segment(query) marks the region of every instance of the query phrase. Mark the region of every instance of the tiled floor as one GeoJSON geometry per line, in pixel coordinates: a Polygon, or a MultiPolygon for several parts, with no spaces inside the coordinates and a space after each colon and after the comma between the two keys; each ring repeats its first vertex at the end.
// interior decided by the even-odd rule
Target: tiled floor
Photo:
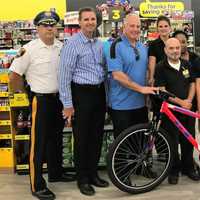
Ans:
{"type": "MultiPolygon", "coordinates": [[[[170,185],[166,181],[154,190],[150,192],[144,194],[134,195],[127,194],[120,191],[111,184],[111,186],[107,188],[103,189],[99,188],[96,188],[96,195],[91,197],[83,196],[78,190],[76,186],[76,182],[66,183],[59,183],[49,184],[50,189],[55,192],[58,200],[84,200],[88,199],[105,200],[118,200],[116,199],[125,200],[200,200],[200,182],[195,182],[191,180],[186,177],[180,177],[179,184],[174,186],[170,185]]],[[[29,188],[29,176],[12,174],[0,174],[0,200],[32,200],[37,199],[31,195],[29,188]]],[[[107,178],[107,177],[104,173],[104,177],[107,178]]]]}

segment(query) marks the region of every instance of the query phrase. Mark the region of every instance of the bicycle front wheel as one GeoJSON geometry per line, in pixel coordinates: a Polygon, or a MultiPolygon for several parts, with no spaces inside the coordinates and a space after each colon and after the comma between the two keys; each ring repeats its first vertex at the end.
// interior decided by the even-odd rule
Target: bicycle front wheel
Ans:
{"type": "Polygon", "coordinates": [[[108,172],[110,178],[113,184],[122,191],[135,194],[147,192],[153,189],[161,183],[166,177],[171,166],[172,161],[171,144],[171,139],[162,128],[153,135],[152,135],[149,124],[141,124],[139,125],[133,126],[127,129],[118,136],[111,145],[109,149],[107,160],[108,172]]]}

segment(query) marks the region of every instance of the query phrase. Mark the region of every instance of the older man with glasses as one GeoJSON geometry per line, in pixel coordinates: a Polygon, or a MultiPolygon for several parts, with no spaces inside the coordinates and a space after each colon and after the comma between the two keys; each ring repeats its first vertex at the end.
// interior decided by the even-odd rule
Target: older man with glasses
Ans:
{"type": "Polygon", "coordinates": [[[131,126],[140,123],[144,123],[148,121],[148,113],[147,109],[145,105],[145,94],[152,94],[158,89],[154,87],[149,87],[145,86],[146,82],[146,78],[148,58],[147,48],[140,42],[138,40],[140,35],[140,31],[141,25],[138,15],[134,14],[128,14],[124,20],[124,26],[123,33],[121,37],[116,39],[112,44],[110,50],[110,58],[107,59],[108,66],[109,80],[109,102],[110,112],[112,119],[114,127],[114,137],[116,138],[122,131],[131,126]]]}

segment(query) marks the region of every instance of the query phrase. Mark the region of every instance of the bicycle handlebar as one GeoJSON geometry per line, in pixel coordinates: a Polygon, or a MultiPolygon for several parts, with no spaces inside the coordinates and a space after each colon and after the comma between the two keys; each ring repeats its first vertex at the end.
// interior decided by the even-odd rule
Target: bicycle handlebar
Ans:
{"type": "Polygon", "coordinates": [[[173,94],[169,92],[161,90],[159,90],[155,93],[157,94],[153,94],[160,99],[164,100],[164,101],[169,99],[170,97],[174,98],[177,97],[173,94]]]}

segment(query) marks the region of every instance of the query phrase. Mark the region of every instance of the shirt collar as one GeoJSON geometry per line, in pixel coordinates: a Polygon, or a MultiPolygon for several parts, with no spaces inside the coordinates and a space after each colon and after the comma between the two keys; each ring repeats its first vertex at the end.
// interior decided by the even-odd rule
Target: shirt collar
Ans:
{"type": "Polygon", "coordinates": [[[87,43],[92,41],[96,42],[97,40],[97,38],[93,38],[91,39],[85,36],[83,32],[81,31],[80,30],[79,35],[83,43],[87,43]]]}
{"type": "MultiPolygon", "coordinates": [[[[166,57],[164,60],[164,65],[169,68],[172,69],[174,69],[169,63],[166,57]]],[[[180,69],[178,70],[182,69],[183,65],[183,63],[182,59],[178,59],[180,60],[180,69]]]]}
{"type": "MultiPolygon", "coordinates": [[[[38,41],[39,41],[38,46],[39,44],[39,48],[46,48],[49,46],[47,45],[39,38],[38,41]]],[[[57,47],[56,48],[60,47],[59,42],[57,39],[54,39],[54,42],[52,46],[53,48],[57,47]]]]}

